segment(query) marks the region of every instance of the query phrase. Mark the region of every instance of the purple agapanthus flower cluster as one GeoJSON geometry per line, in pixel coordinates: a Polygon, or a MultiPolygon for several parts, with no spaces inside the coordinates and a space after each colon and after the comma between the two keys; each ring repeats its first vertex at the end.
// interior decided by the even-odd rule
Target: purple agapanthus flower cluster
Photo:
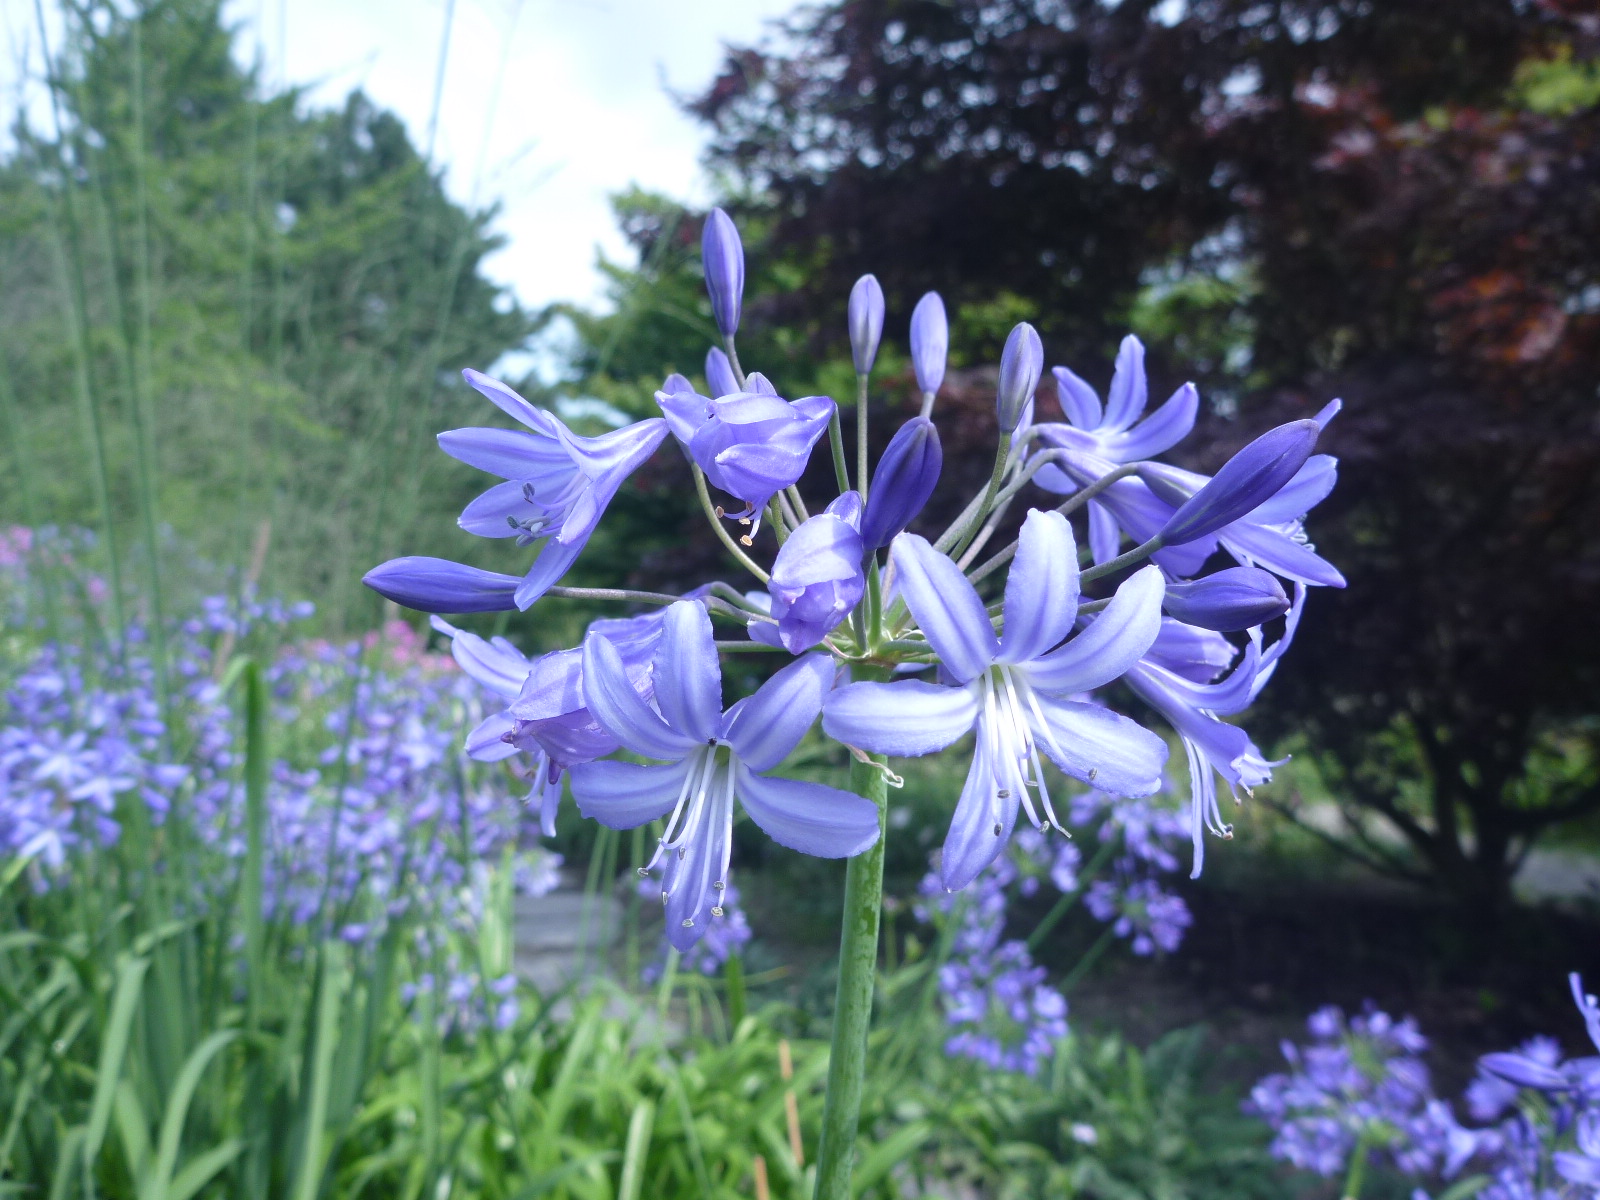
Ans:
{"type": "Polygon", "coordinates": [[[1025,827],[1011,841],[1008,851],[963,892],[948,892],[937,869],[921,881],[915,915],[937,928],[946,945],[938,980],[945,1016],[955,1031],[946,1044],[946,1052],[973,1057],[999,1068],[1035,1073],[1067,1031],[1065,997],[1045,984],[1045,971],[1033,963],[1026,941],[1004,938],[1012,901],[1056,894],[1058,904],[1082,896],[1089,911],[1141,955],[1176,949],[1192,919],[1181,898],[1161,889],[1161,876],[1179,868],[1173,849],[1188,837],[1185,823],[1176,812],[1150,798],[1131,801],[1089,791],[1070,800],[1071,821],[1081,830],[1092,831],[1101,848],[1086,862],[1077,840],[1065,840],[1025,827]]]}
{"type": "Polygon", "coordinates": [[[930,874],[921,884],[922,901],[917,907],[918,916],[942,928],[947,940],[944,960],[937,966],[937,982],[946,1019],[952,1030],[945,1044],[945,1053],[973,1058],[993,1068],[1035,1075],[1068,1032],[1066,998],[1046,982],[1046,970],[1034,963],[1025,941],[1004,938],[1009,886],[1020,881],[1018,869],[1009,854],[959,895],[945,890],[937,873],[930,874]]]}
{"type": "MultiPolygon", "coordinates": [[[[445,657],[430,653],[411,627],[398,621],[360,640],[334,644],[298,634],[313,607],[253,596],[247,588],[243,597],[204,596],[168,630],[170,719],[159,700],[150,639],[137,625],[106,641],[77,628],[67,643],[44,642],[10,665],[0,690],[0,860],[26,859],[25,878],[41,895],[72,880],[93,855],[112,852],[137,822],[159,830],[181,817],[198,905],[228,900],[235,890],[246,851],[242,721],[219,654],[247,650],[264,660],[280,750],[269,768],[263,915],[290,928],[322,931],[370,947],[401,917],[465,931],[481,916],[482,864],[510,853],[515,883],[526,891],[550,890],[557,855],[524,845],[525,811],[495,781],[461,769],[460,736],[481,714],[478,688],[445,657]]],[[[462,992],[465,969],[441,982],[447,992],[480,997],[480,988],[462,992]]],[[[28,562],[4,564],[24,587],[28,562]]],[[[456,1023],[476,1019],[457,1005],[445,1015],[456,1023]]],[[[164,858],[160,869],[176,871],[184,865],[164,858]]]]}
{"type": "MultiPolygon", "coordinates": [[[[930,755],[970,737],[971,759],[940,858],[941,887],[965,889],[1001,856],[1021,815],[1034,830],[1062,829],[1054,772],[1125,802],[1159,791],[1168,752],[1164,738],[1105,705],[1099,691],[1121,682],[1180,735],[1191,777],[1189,830],[1199,871],[1205,830],[1225,836],[1216,777],[1236,796],[1269,780],[1273,764],[1230,721],[1255,699],[1290,643],[1309,588],[1344,582],[1307,542],[1301,519],[1333,487],[1335,463],[1313,447],[1338,404],[1260,435],[1209,477],[1152,461],[1190,433],[1200,400],[1190,384],[1149,417],[1142,345],[1124,341],[1106,402],[1065,366],[1053,370],[1064,421],[1035,420],[1046,349],[1030,324],[1012,330],[998,364],[993,478],[945,531],[910,532],[938,483],[943,457],[934,411],[946,371],[951,329],[942,299],[925,294],[910,315],[909,348],[922,404],[872,467],[865,450],[870,376],[887,323],[884,290],[868,275],[851,291],[847,325],[858,379],[856,468],[851,470],[838,403],[828,396],[789,397],[771,377],[741,365],[735,342],[743,313],[744,251],[735,223],[718,209],[705,222],[702,252],[712,320],[723,344],[709,349],[702,382],[671,374],[654,395],[660,415],[587,438],[501,383],[469,370],[466,381],[521,428],[475,427],[440,434],[443,450],[499,479],[461,513],[465,531],[537,547],[520,577],[429,558],[398,558],[368,572],[366,583],[397,603],[438,615],[526,609],[545,595],[668,605],[650,615],[594,623],[581,645],[531,660],[445,623],[458,660],[505,705],[471,735],[475,757],[522,755],[547,823],[567,779],[581,812],[617,829],[658,822],[655,858],[671,942],[686,951],[727,911],[733,821],[746,814],[779,844],[821,857],[854,857],[880,840],[880,814],[862,796],[781,775],[782,762],[815,725],[857,757],[930,755]],[[560,585],[622,484],[670,435],[688,460],[704,513],[731,554],[762,586],[757,594],[715,583],[682,598],[560,585]],[[768,682],[742,700],[722,695],[722,652],[783,655],[768,682]],[[818,497],[811,463],[825,437],[832,462],[832,494],[818,497]],[[1016,540],[996,549],[990,541],[1011,528],[1016,540]]],[[[1174,944],[1187,911],[1136,876],[1097,891],[1139,948],[1174,944]]]]}
{"type": "MultiPolygon", "coordinates": [[[[1283,1046],[1291,1071],[1266,1077],[1256,1084],[1245,1107],[1273,1126],[1272,1154],[1317,1175],[1358,1177],[1367,1160],[1381,1160],[1418,1184],[1414,1200],[1429,1200],[1424,1185],[1459,1183],[1482,1200],[1596,1200],[1600,1195],[1600,1057],[1588,1056],[1565,1060],[1556,1041],[1538,1036],[1513,1051],[1485,1055],[1463,1101],[1475,1126],[1463,1126],[1451,1105],[1434,1095],[1421,1055],[1428,1045],[1410,1018],[1398,1021],[1371,1007],[1348,1022],[1338,1008],[1324,1008],[1310,1018],[1311,1043],[1283,1046]]],[[[1584,992],[1575,974],[1570,986],[1592,1043],[1600,1053],[1600,1002],[1584,992]]]]}

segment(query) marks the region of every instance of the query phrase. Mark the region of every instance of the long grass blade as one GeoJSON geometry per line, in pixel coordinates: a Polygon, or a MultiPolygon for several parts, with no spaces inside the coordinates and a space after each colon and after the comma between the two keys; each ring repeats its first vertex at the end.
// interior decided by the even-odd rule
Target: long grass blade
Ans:
{"type": "Polygon", "coordinates": [[[206,1038],[188,1058],[179,1073],[168,1099],[162,1122],[156,1159],[150,1183],[141,1200],[166,1200],[181,1147],[181,1140],[193,1096],[207,1067],[217,1054],[238,1036],[237,1031],[225,1030],[206,1038]]]}
{"type": "Polygon", "coordinates": [[[616,1200],[638,1200],[643,1177],[644,1163],[649,1146],[655,1111],[654,1103],[647,1099],[641,1099],[635,1107],[631,1116],[625,1145],[623,1162],[616,1200]]]}
{"type": "Polygon", "coordinates": [[[109,1122],[127,1051],[133,1021],[141,995],[144,978],[150,965],[148,958],[126,958],[119,964],[110,1013],[96,1073],[96,1083],[83,1140],[84,1162],[86,1170],[91,1168],[101,1149],[109,1122]]]}
{"type": "Polygon", "coordinates": [[[295,1200],[315,1200],[323,1169],[323,1153],[331,1083],[331,1068],[338,1037],[338,1028],[346,977],[344,948],[339,942],[329,941],[323,944],[321,977],[308,1098],[305,1110],[305,1133],[293,1196],[295,1200]]]}

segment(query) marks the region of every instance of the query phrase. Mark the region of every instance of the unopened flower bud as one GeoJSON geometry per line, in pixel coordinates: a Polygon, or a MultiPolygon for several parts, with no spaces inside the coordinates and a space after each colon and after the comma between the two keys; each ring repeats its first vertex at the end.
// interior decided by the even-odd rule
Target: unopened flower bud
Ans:
{"type": "Polygon", "coordinates": [[[885,313],[885,303],[881,287],[873,274],[861,276],[852,289],[848,305],[848,325],[854,364],[857,374],[864,375],[871,371],[880,342],[885,313]]]}
{"type": "Polygon", "coordinates": [[[1234,567],[1191,581],[1168,584],[1162,606],[1169,615],[1186,624],[1220,632],[1234,632],[1257,626],[1284,614],[1289,609],[1289,601],[1278,579],[1269,572],[1254,567],[1234,567]]]}
{"type": "Polygon", "coordinates": [[[718,329],[725,337],[736,333],[739,324],[744,283],[744,257],[741,239],[733,222],[724,210],[719,207],[713,209],[704,222],[702,241],[702,261],[706,285],[718,329]]]}
{"type": "Polygon", "coordinates": [[[1517,1086],[1549,1091],[1565,1090],[1569,1085],[1567,1078],[1559,1071],[1522,1054],[1503,1052],[1487,1054],[1478,1060],[1482,1069],[1517,1086]]]}
{"type": "Polygon", "coordinates": [[[920,390],[925,394],[937,393],[944,378],[948,348],[948,324],[944,305],[937,292],[928,292],[920,299],[912,314],[910,332],[911,351],[914,369],[920,390]]]}
{"type": "Polygon", "coordinates": [[[363,584],[401,606],[424,612],[450,614],[510,611],[517,607],[514,596],[522,579],[432,557],[413,556],[394,559],[370,570],[363,578],[363,584]]]}
{"type": "Polygon", "coordinates": [[[938,432],[933,422],[925,417],[915,417],[905,423],[895,434],[880,460],[874,473],[861,525],[863,546],[868,551],[887,544],[919,514],[935,487],[942,467],[942,452],[938,432]]]}
{"type": "Polygon", "coordinates": [[[1025,408],[1034,396],[1043,367],[1042,343],[1037,333],[1031,325],[1025,322],[1015,326],[1008,337],[1002,355],[997,396],[997,414],[1001,433],[1009,433],[1017,428],[1025,408]]]}
{"type": "Polygon", "coordinates": [[[1260,436],[1233,456],[1212,479],[1185,501],[1160,532],[1167,546],[1192,542],[1229,524],[1271,498],[1292,479],[1311,454],[1321,428],[1311,419],[1284,424],[1260,436]]]}
{"type": "Polygon", "coordinates": [[[718,398],[734,394],[742,390],[737,383],[728,357],[722,349],[714,347],[707,352],[705,368],[710,398],[718,398]]]}

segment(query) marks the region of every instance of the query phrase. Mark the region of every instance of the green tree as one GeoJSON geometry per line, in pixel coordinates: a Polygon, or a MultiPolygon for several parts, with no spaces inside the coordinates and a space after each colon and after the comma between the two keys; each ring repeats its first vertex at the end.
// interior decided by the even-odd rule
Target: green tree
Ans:
{"type": "Polygon", "coordinates": [[[472,494],[475,474],[436,453],[433,432],[458,421],[450,412],[468,393],[456,374],[463,365],[484,368],[528,339],[538,322],[481,273],[482,260],[497,247],[492,210],[469,212],[446,196],[442,173],[422,158],[399,120],[357,91],[336,111],[310,111],[299,91],[266,89],[257,70],[241,66],[218,0],[156,0],[127,9],[101,3],[63,7],[67,37],[50,64],[53,117],[38,129],[18,120],[15,151],[1,166],[0,328],[14,408],[11,440],[28,465],[0,481],[0,501],[8,514],[105,527],[118,542],[128,542],[142,510],[208,557],[239,563],[268,521],[275,587],[318,597],[340,622],[366,602],[356,583],[364,568],[398,549],[460,554],[452,512],[472,494]]]}

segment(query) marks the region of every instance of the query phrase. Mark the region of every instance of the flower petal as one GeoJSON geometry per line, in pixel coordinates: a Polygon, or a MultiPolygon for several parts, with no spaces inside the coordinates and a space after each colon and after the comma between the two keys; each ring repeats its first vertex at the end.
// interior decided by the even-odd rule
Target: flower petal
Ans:
{"type": "Polygon", "coordinates": [[[1337,459],[1328,454],[1312,455],[1282,490],[1241,519],[1256,524],[1272,524],[1290,521],[1302,517],[1330,494],[1337,481],[1337,459]]]}
{"type": "Polygon", "coordinates": [[[679,601],[666,608],[661,638],[654,657],[654,699],[667,723],[679,732],[704,743],[718,736],[723,718],[720,668],[708,611],[698,601],[679,601]]]}
{"type": "Polygon", "coordinates": [[[1223,547],[1241,563],[1261,567],[1290,580],[1317,586],[1345,587],[1345,579],[1339,571],[1304,543],[1293,538],[1280,527],[1240,521],[1225,528],[1218,535],[1223,547]]]}
{"type": "Polygon", "coordinates": [[[980,709],[977,687],[956,687],[907,680],[888,683],[860,682],[829,692],[823,703],[823,730],[835,740],[873,752],[901,756],[920,756],[943,749],[971,729],[980,709]]]}
{"type": "Polygon", "coordinates": [[[1098,688],[1126,673],[1153,644],[1161,627],[1161,603],[1165,585],[1159,568],[1146,566],[1122,583],[1103,612],[1060,649],[1021,667],[1031,686],[1047,694],[1066,696],[1098,688]]]}
{"type": "Polygon", "coordinates": [[[1144,347],[1137,337],[1130,334],[1124,338],[1119,348],[1112,381],[1108,393],[1103,427],[1106,432],[1120,432],[1129,428],[1145,410],[1148,396],[1144,347]]]}
{"type": "Polygon", "coordinates": [[[741,760],[757,771],[770,770],[791,753],[817,717],[835,678],[832,658],[819,654],[808,654],[779,671],[750,696],[737,702],[724,718],[722,737],[731,744],[741,760]]]}
{"type": "Polygon", "coordinates": [[[1089,539],[1093,560],[1098,565],[1117,557],[1120,548],[1121,530],[1116,517],[1108,507],[1096,500],[1091,500],[1088,504],[1089,539]]]}
{"type": "Polygon", "coordinates": [[[586,544],[586,538],[568,544],[551,537],[544,542],[534,562],[515,590],[515,605],[524,612],[562,578],[570,568],[586,544]]]}
{"type": "Polygon", "coordinates": [[[992,664],[1000,647],[987,613],[975,589],[955,563],[920,536],[902,533],[891,544],[891,560],[897,572],[899,592],[929,641],[952,676],[964,684],[992,664]]]}
{"type": "Polygon", "coordinates": [[[617,649],[601,635],[590,634],[583,644],[583,686],[590,713],[622,746],[646,757],[667,760],[681,759],[705,740],[691,737],[668,726],[640,697],[628,675],[617,649]]]}
{"type": "Polygon", "coordinates": [[[508,480],[544,478],[555,472],[570,471],[572,462],[559,440],[522,431],[487,427],[470,427],[441,432],[436,439],[444,452],[466,464],[508,480]]]}
{"type": "Polygon", "coordinates": [[[468,734],[465,745],[467,755],[477,761],[486,762],[501,761],[519,752],[517,747],[503,740],[505,734],[511,732],[516,722],[505,712],[499,712],[485,719],[468,734]]]}
{"type": "Polygon", "coordinates": [[[1036,717],[1030,715],[1038,747],[1065,773],[1110,794],[1133,797],[1149,795],[1159,790],[1168,750],[1162,739],[1127,718],[1099,706],[1037,696],[1045,727],[1039,728],[1036,717]]]}
{"type": "Polygon", "coordinates": [[[582,814],[614,829],[628,829],[662,817],[672,810],[694,760],[686,759],[669,765],[657,766],[614,761],[601,761],[574,766],[569,772],[573,795],[582,814]]]}
{"type": "Polygon", "coordinates": [[[480,537],[495,538],[515,537],[524,531],[511,522],[541,517],[543,512],[525,499],[523,480],[511,480],[490,487],[468,504],[458,519],[459,528],[480,537]]]}
{"type": "Polygon", "coordinates": [[[1087,431],[1097,429],[1103,418],[1101,401],[1093,388],[1068,368],[1061,366],[1053,368],[1052,372],[1057,382],[1057,392],[1060,405],[1069,422],[1081,430],[1087,431]]]}
{"type": "Polygon", "coordinates": [[[504,412],[525,425],[542,432],[547,431],[549,417],[505,384],[468,367],[461,372],[468,384],[487,398],[504,412]]]}
{"type": "Polygon", "coordinates": [[[1127,432],[1106,437],[1103,444],[1105,453],[1120,462],[1131,462],[1152,457],[1169,449],[1185,438],[1192,429],[1197,415],[1199,399],[1197,390],[1193,383],[1185,383],[1157,410],[1127,432]]]}
{"type": "Polygon", "coordinates": [[[520,693],[532,666],[529,660],[502,638],[491,643],[472,633],[457,629],[437,615],[430,619],[431,628],[451,638],[451,653],[465,673],[480,685],[509,700],[515,699],[520,693]]]}
{"type": "Polygon", "coordinates": [[[1001,799],[988,752],[991,739],[980,729],[974,756],[944,844],[940,865],[941,882],[947,890],[954,891],[965,887],[1002,852],[1015,822],[1020,798],[1014,795],[1001,799]]]}
{"type": "Polygon", "coordinates": [[[1062,513],[1035,509],[1029,512],[1018,535],[1018,548],[1008,576],[1004,601],[1004,623],[998,660],[1010,664],[1034,659],[1061,641],[1071,631],[1078,612],[1079,582],[1077,548],[1070,523],[1062,513]]]}
{"type": "Polygon", "coordinates": [[[827,858],[851,857],[873,846],[879,835],[879,814],[876,804],[862,796],[817,783],[764,776],[739,763],[735,775],[737,794],[750,816],[775,842],[805,854],[827,858]]]}

